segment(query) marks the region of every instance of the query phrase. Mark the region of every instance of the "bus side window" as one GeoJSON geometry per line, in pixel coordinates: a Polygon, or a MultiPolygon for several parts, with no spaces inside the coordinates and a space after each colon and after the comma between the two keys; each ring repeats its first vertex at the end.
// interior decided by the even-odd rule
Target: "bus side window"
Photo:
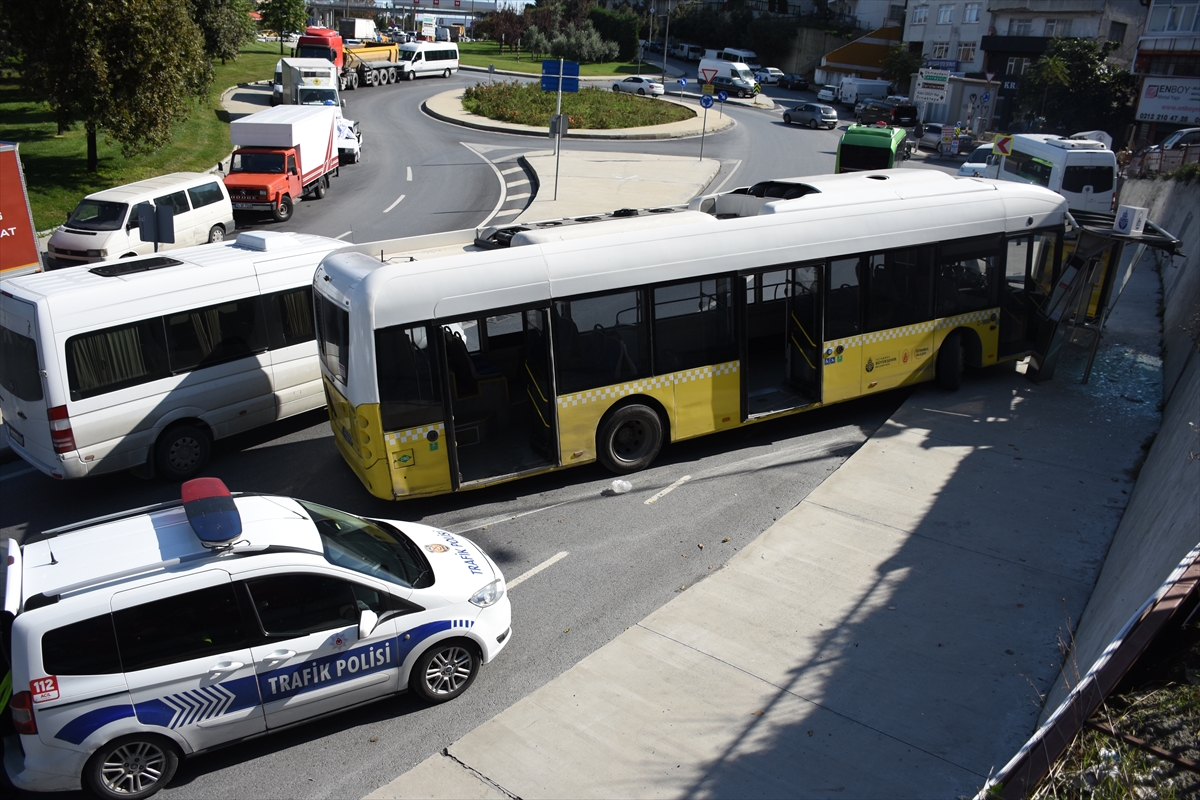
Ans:
{"type": "Polygon", "coordinates": [[[385,431],[394,431],[439,421],[443,415],[439,380],[435,371],[428,326],[421,325],[406,328],[399,326],[378,329],[375,333],[376,368],[382,426],[385,431]]]}
{"type": "Polygon", "coordinates": [[[931,319],[934,246],[923,246],[877,254],[869,257],[866,318],[865,332],[890,329],[931,319]]]}
{"type": "Polygon", "coordinates": [[[572,392],[604,386],[650,375],[648,315],[644,313],[639,291],[625,291],[568,301],[557,301],[554,306],[554,338],[559,392],[572,392]]]}
{"type": "Polygon", "coordinates": [[[850,258],[836,259],[830,261],[824,337],[826,341],[852,336],[860,333],[860,284],[858,272],[861,257],[855,256],[850,258]]]}
{"type": "Polygon", "coordinates": [[[727,277],[662,286],[654,288],[654,372],[658,374],[729,361],[738,357],[734,332],[732,302],[733,298],[732,280],[727,277]]]}
{"type": "Polygon", "coordinates": [[[946,317],[984,309],[997,305],[995,294],[996,263],[1001,243],[998,237],[987,236],[944,243],[940,247],[937,272],[935,317],[946,317]]]}

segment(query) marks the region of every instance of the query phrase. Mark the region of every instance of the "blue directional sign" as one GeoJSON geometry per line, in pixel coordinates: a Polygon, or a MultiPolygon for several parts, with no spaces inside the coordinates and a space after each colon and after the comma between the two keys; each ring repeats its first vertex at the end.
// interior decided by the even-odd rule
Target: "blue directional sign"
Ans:
{"type": "Polygon", "coordinates": [[[728,93],[722,90],[717,93],[716,97],[717,101],[723,104],[728,100],[728,93]]]}
{"type": "Polygon", "coordinates": [[[682,77],[678,79],[678,83],[680,87],[686,87],[687,85],[687,79],[682,77]]]}
{"type": "Polygon", "coordinates": [[[706,109],[712,107],[714,103],[713,97],[709,94],[705,94],[701,96],[700,101],[701,106],[706,109]]]}
{"type": "Polygon", "coordinates": [[[984,92],[981,98],[981,102],[985,104],[989,102],[991,97],[989,92],[984,92]]]}
{"type": "MultiPolygon", "coordinates": [[[[542,61],[541,91],[557,92],[560,87],[559,65],[560,61],[556,59],[548,59],[542,61]]],[[[579,63],[572,61],[562,61],[562,69],[561,88],[563,92],[578,92],[579,88],[578,78],[579,74],[579,63]]]]}

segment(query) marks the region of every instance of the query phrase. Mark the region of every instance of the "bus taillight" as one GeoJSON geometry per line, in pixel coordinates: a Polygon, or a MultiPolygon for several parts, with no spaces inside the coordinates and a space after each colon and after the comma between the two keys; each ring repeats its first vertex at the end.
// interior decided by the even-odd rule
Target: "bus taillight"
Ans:
{"type": "Polygon", "coordinates": [[[76,446],[66,405],[48,408],[48,414],[52,445],[55,453],[62,454],[74,451],[76,446]]]}

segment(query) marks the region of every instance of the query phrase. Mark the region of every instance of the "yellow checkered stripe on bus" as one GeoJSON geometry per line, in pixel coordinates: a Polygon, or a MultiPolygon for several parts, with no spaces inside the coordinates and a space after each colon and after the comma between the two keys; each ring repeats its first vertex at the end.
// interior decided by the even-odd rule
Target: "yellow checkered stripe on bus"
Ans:
{"type": "Polygon", "coordinates": [[[640,380],[567,395],[562,395],[557,398],[560,408],[610,401],[634,394],[644,394],[654,390],[737,372],[739,362],[735,361],[708,366],[655,376],[640,380]]]}
{"type": "Polygon", "coordinates": [[[924,322],[902,327],[878,331],[826,342],[826,347],[835,347],[839,345],[848,348],[933,332],[937,330],[967,325],[989,324],[996,313],[996,309],[985,309],[955,316],[924,322]]]}
{"type": "Polygon", "coordinates": [[[440,422],[436,424],[399,431],[385,433],[385,440],[389,448],[403,444],[418,442],[426,439],[428,433],[436,431],[440,439],[445,433],[444,423],[440,422]]]}

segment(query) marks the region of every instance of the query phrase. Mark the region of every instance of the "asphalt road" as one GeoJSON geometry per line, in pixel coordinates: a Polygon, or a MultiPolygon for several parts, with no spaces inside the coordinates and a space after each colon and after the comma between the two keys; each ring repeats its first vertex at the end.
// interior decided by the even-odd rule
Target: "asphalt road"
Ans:
{"type": "MultiPolygon", "coordinates": [[[[612,476],[596,464],[457,495],[391,504],[369,496],[336,453],[324,412],[315,412],[217,443],[210,471],[235,490],[290,494],[357,513],[424,522],[472,537],[492,555],[510,581],[539,567],[543,569],[513,589],[514,639],[462,699],[433,708],[405,696],[186,761],[163,797],[360,797],[394,778],[554,677],[714,570],[800,500],[857,449],[906,397],[905,391],[892,393],[667,447],[654,468],[632,476],[633,492],[612,495],[612,476]]],[[[423,97],[479,78],[463,74],[448,81],[428,80],[349,93],[347,115],[360,121],[365,137],[364,161],[343,168],[326,199],[299,203],[292,221],[262,227],[318,233],[358,242],[481,225],[495,212],[501,197],[499,164],[549,144],[545,139],[454,128],[426,117],[418,108],[423,97]]],[[[18,460],[0,466],[0,537],[15,537],[74,521],[176,497],[178,486],[119,474],[66,483],[52,481],[18,460]]],[[[840,131],[812,131],[782,124],[782,107],[771,111],[726,105],[739,125],[705,140],[705,156],[722,160],[722,169],[708,191],[830,171],[840,131]]],[[[567,142],[571,148],[698,156],[699,138],[669,141],[567,142]]]]}

